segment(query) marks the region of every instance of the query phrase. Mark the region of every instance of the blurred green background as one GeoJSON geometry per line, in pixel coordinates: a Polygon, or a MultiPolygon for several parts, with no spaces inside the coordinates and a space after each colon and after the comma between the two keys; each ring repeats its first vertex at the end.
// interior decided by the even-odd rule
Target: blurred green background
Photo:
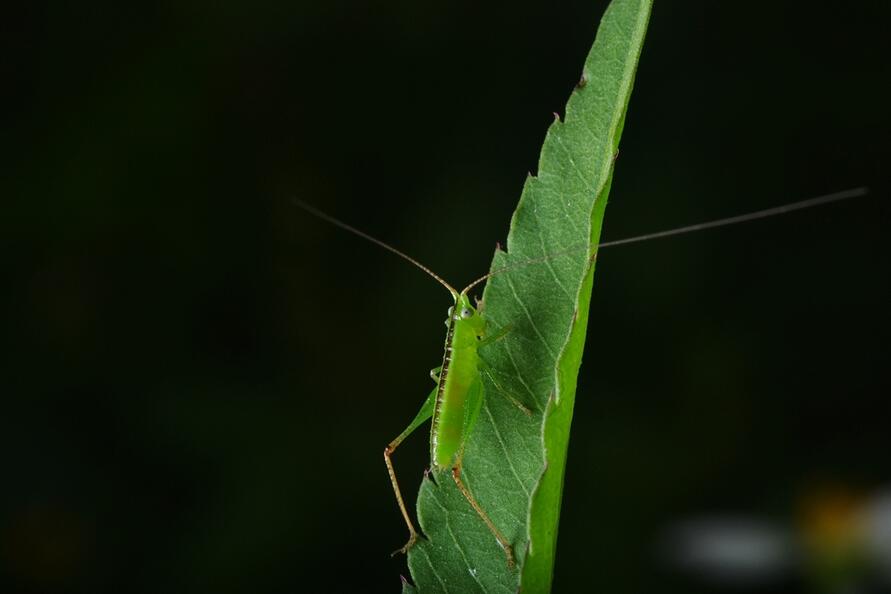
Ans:
{"type": "MultiPolygon", "coordinates": [[[[439,363],[447,297],[439,286],[394,257],[307,216],[290,203],[296,195],[405,250],[459,285],[483,273],[506,228],[527,172],[535,170],[542,135],[573,89],[606,2],[370,3],[366,2],[17,4],[4,17],[2,158],[4,310],[0,588],[3,592],[395,592],[405,560],[387,556],[406,539],[381,457],[382,448],[407,424],[431,386],[427,371],[439,363]]],[[[873,189],[869,198],[724,230],[604,251],[599,260],[567,473],[555,585],[558,592],[817,592],[824,569],[802,562],[746,589],[678,570],[658,552],[673,525],[704,513],[760,517],[797,535],[813,533],[834,508],[813,501],[866,501],[889,486],[889,246],[889,3],[725,3],[657,2],[638,73],[604,228],[605,240],[721,217],[861,185],[873,189]]],[[[403,487],[413,498],[428,456],[421,433],[395,456],[403,487]]]]}

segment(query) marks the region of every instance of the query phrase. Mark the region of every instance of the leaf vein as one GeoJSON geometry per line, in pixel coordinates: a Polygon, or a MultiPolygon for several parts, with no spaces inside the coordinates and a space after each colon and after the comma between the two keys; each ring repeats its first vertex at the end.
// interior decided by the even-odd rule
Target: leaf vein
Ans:
{"type": "Polygon", "coordinates": [[[459,541],[451,525],[451,515],[448,510],[437,500],[435,500],[437,505],[443,511],[445,518],[446,528],[454,543],[456,548],[465,564],[467,566],[468,572],[483,592],[487,590],[486,589],[476,576],[475,572],[468,559],[464,548],[459,541]]]}
{"type": "MultiPolygon", "coordinates": [[[[545,264],[548,269],[553,277],[556,284],[562,291],[570,301],[574,301],[574,300],[571,294],[558,277],[553,267],[551,262],[549,260],[545,260],[545,264]]],[[[543,235],[539,232],[538,236],[540,245],[541,245],[542,249],[546,251],[546,245],[544,241],[543,235]]]]}
{"type": "MultiPolygon", "coordinates": [[[[435,568],[425,547],[419,547],[432,573],[435,577],[439,583],[442,588],[442,592],[448,594],[448,588],[446,584],[435,568]]],[[[435,501],[435,495],[434,498],[435,501]]]]}
{"type": "Polygon", "coordinates": [[[532,327],[551,357],[552,361],[556,363],[557,357],[549,343],[545,339],[542,333],[534,321],[526,305],[522,300],[517,292],[516,288],[513,283],[510,276],[506,276],[506,281],[511,290],[513,297],[524,312],[532,327]]]}
{"type": "Polygon", "coordinates": [[[531,498],[531,493],[530,493],[520,477],[513,463],[512,458],[490,409],[489,406],[485,406],[484,409],[491,423],[492,423],[493,431],[500,445],[504,452],[506,460],[511,471],[523,492],[527,498],[531,498]]]}

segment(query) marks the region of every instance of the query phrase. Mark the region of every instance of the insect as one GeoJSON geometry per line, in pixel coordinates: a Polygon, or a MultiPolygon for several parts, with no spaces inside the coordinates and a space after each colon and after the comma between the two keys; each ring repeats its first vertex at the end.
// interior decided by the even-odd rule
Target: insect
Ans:
{"type": "MultiPolygon", "coordinates": [[[[498,329],[489,328],[481,305],[475,308],[467,292],[493,276],[524,266],[540,263],[568,252],[559,252],[493,271],[476,279],[459,292],[430,269],[413,258],[384,242],[297,199],[296,204],[313,215],[379,246],[408,261],[448,289],[454,303],[448,310],[447,329],[441,365],[430,372],[436,384],[411,422],[384,450],[384,458],[399,509],[409,530],[409,541],[394,553],[405,553],[416,543],[419,536],[404,501],[392,462],[392,455],[402,442],[427,420],[431,418],[430,449],[430,470],[435,473],[448,472],[459,490],[504,551],[509,566],[514,567],[516,562],[512,545],[477,501],[462,479],[462,467],[465,443],[474,428],[483,399],[487,396],[482,379],[487,375],[500,394],[525,413],[532,414],[518,399],[502,390],[479,355],[480,348],[504,337],[509,331],[509,326],[498,329]]],[[[867,194],[866,188],[856,188],[807,200],[727,218],[599,244],[590,257],[595,257],[598,249],[687,233],[764,218],[867,194]]]]}
{"type": "MultiPolygon", "coordinates": [[[[318,217],[374,243],[412,263],[446,288],[455,302],[448,310],[447,327],[442,364],[430,372],[436,386],[425,400],[420,410],[405,430],[389,443],[384,451],[384,458],[398,505],[409,531],[409,541],[394,553],[405,553],[417,542],[418,534],[406,507],[391,459],[392,454],[406,438],[428,419],[432,419],[430,439],[430,470],[434,472],[449,471],[457,487],[488,528],[504,551],[509,566],[515,566],[514,552],[510,543],[479,504],[461,478],[464,445],[475,424],[484,396],[482,374],[490,374],[478,354],[478,348],[506,336],[507,328],[493,333],[488,331],[486,322],[479,309],[472,304],[468,291],[487,279],[506,270],[497,270],[476,279],[459,292],[437,274],[413,258],[391,246],[299,200],[298,205],[318,217]]],[[[505,397],[526,414],[532,413],[513,396],[504,393],[505,397]]]]}

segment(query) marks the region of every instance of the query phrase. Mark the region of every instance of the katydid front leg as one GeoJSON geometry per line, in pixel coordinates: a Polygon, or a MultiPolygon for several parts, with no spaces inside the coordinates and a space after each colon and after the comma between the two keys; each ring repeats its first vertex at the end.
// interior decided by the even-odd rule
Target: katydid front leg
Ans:
{"type": "Polygon", "coordinates": [[[406,553],[417,541],[418,535],[405,505],[390,456],[402,442],[422,424],[432,416],[435,404],[437,392],[436,387],[426,399],[416,416],[404,431],[397,436],[384,450],[384,458],[399,508],[407,525],[410,535],[408,542],[401,548],[391,554],[406,553]]]}
{"type": "MultiPolygon", "coordinates": [[[[478,365],[480,369],[490,380],[500,394],[527,416],[531,416],[532,412],[528,407],[523,404],[519,398],[505,390],[499,383],[494,376],[492,369],[484,359],[480,358],[478,365]]],[[[478,343],[478,347],[481,348],[488,345],[503,339],[512,331],[513,324],[507,324],[496,331],[482,338],[478,343]]]]}
{"type": "Polygon", "coordinates": [[[524,414],[528,417],[531,417],[532,411],[522,403],[520,399],[503,388],[498,382],[494,376],[490,367],[486,364],[481,364],[480,366],[483,373],[487,376],[501,396],[507,400],[524,414]]]}
{"type": "Polygon", "coordinates": [[[508,324],[504,326],[480,339],[477,346],[480,348],[496,342],[507,336],[513,330],[513,324],[508,324]]]}

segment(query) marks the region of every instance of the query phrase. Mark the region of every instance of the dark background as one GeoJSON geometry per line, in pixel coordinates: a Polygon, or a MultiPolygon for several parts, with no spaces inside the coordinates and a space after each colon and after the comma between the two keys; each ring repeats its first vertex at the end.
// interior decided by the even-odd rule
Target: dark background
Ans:
{"type": "MultiPolygon", "coordinates": [[[[405,560],[387,556],[406,539],[381,458],[382,447],[407,424],[431,386],[427,372],[441,357],[442,319],[450,300],[440,287],[396,258],[305,215],[290,203],[296,195],[409,252],[458,285],[483,273],[506,228],[527,172],[534,171],[543,134],[575,84],[606,2],[444,3],[323,2],[18,5],[3,18],[2,231],[4,340],[0,536],[0,589],[4,592],[395,592],[405,560]]],[[[891,133],[887,2],[756,4],[658,1],[639,68],[604,228],[606,240],[748,211],[866,184],[870,197],[749,225],[605,251],[599,259],[567,473],[555,587],[558,592],[812,592],[822,568],[804,562],[757,587],[731,589],[675,571],[659,552],[666,531],[683,519],[714,513],[763,518],[796,534],[813,532],[814,517],[842,515],[891,486],[888,450],[889,271],[887,177],[891,133]]],[[[426,464],[426,438],[419,435],[395,459],[406,491],[413,494],[426,464]]]]}

